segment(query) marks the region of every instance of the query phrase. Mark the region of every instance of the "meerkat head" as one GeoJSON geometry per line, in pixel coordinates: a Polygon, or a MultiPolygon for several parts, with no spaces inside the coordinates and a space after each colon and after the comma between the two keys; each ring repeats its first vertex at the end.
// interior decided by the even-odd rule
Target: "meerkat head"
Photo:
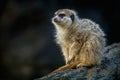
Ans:
{"type": "Polygon", "coordinates": [[[68,9],[59,9],[59,10],[55,12],[54,17],[52,19],[52,23],[57,27],[66,28],[70,26],[74,21],[76,13],[72,10],[68,9]]]}

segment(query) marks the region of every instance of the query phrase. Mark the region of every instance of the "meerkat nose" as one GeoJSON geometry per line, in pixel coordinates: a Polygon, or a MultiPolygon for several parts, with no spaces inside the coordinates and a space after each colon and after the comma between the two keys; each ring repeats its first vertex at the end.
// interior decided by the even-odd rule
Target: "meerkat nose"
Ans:
{"type": "Polygon", "coordinates": [[[54,22],[58,22],[57,18],[54,18],[54,22]]]}

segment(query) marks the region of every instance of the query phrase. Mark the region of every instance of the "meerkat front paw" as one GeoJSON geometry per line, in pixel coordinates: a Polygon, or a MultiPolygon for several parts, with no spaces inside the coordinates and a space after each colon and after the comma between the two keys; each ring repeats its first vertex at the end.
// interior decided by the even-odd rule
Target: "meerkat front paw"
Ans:
{"type": "Polygon", "coordinates": [[[67,61],[68,64],[72,62],[74,58],[74,56],[70,55],[68,58],[68,63],[67,61]]]}

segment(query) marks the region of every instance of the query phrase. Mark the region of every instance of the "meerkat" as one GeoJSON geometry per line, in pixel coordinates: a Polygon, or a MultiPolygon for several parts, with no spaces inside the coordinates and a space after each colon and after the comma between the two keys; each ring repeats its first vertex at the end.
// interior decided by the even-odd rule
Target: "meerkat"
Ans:
{"type": "Polygon", "coordinates": [[[99,25],[92,21],[88,19],[80,19],[77,14],[74,10],[66,9],[59,9],[59,10],[55,12],[53,19],[52,17],[52,22],[54,25],[56,29],[56,34],[55,36],[57,44],[61,47],[62,52],[66,63],[67,64],[63,66],[52,72],[57,72],[61,70],[70,69],[74,67],[78,68],[79,67],[86,66],[84,67],[94,66],[100,64],[103,54],[102,54],[104,50],[105,42],[105,35],[103,31],[99,26],[99,25]]]}

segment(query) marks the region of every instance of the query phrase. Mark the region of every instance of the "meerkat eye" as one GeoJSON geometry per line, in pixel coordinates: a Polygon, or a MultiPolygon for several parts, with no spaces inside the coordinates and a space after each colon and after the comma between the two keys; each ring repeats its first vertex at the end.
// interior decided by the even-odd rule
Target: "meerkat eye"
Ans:
{"type": "Polygon", "coordinates": [[[66,15],[62,13],[63,14],[59,14],[59,17],[63,18],[65,15],[66,17],[66,15]]]}

